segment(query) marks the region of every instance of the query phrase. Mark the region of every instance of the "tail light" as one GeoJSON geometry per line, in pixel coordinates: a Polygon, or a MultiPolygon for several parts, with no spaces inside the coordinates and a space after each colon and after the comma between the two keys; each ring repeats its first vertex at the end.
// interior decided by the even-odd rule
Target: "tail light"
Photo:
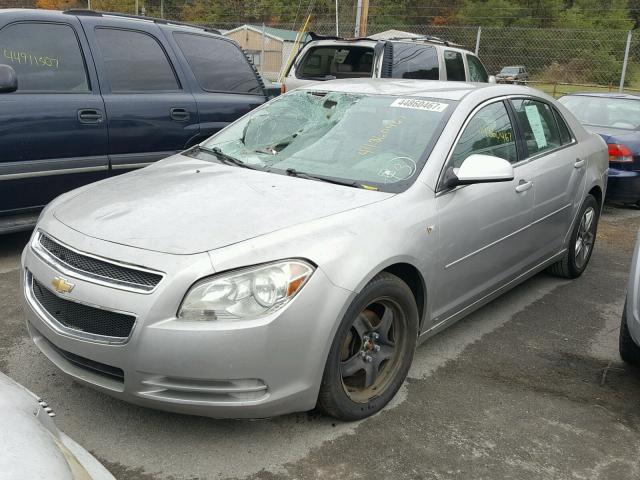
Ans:
{"type": "Polygon", "coordinates": [[[622,144],[608,144],[608,153],[610,162],[627,163],[633,162],[633,153],[629,148],[622,144]]]}

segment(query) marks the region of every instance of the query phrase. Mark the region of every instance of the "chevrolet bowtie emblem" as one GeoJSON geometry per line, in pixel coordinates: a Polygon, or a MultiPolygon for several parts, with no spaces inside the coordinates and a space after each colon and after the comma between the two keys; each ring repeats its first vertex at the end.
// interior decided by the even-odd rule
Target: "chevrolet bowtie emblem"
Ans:
{"type": "Polygon", "coordinates": [[[75,286],[75,284],[69,282],[62,277],[56,276],[51,283],[54,289],[59,293],[65,294],[71,292],[75,286]]]}

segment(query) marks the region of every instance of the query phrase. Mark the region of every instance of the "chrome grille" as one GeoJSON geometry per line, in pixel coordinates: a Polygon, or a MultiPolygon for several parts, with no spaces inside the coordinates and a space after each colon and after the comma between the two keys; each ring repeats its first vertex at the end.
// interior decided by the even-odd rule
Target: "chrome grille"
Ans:
{"type": "Polygon", "coordinates": [[[59,323],[69,329],[89,334],[115,338],[124,340],[129,337],[135,321],[134,316],[124,314],[93,307],[62,298],[53,293],[32,277],[32,294],[42,308],[59,323]]]}
{"type": "Polygon", "coordinates": [[[144,291],[152,291],[162,278],[161,274],[141,270],[120,265],[82,254],[63,245],[41,232],[38,239],[39,246],[56,261],[73,270],[108,283],[113,283],[144,291]]]}

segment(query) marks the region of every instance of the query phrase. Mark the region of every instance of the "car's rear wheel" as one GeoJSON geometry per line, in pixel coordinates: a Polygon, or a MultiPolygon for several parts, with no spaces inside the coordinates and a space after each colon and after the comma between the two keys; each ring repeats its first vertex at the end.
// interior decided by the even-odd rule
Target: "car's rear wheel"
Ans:
{"type": "Polygon", "coordinates": [[[383,272],[375,277],[358,295],[351,304],[342,320],[332,344],[325,367],[317,404],[318,409],[324,413],[342,420],[357,420],[374,414],[383,408],[394,396],[406,377],[414,354],[418,331],[418,313],[414,297],[408,286],[396,276],[383,272]]]}
{"type": "Polygon", "coordinates": [[[549,267],[549,272],[558,276],[566,278],[577,278],[583,273],[587,266],[593,251],[595,242],[599,217],[600,207],[596,199],[591,195],[587,195],[583,203],[579,213],[578,218],[571,235],[568,249],[564,257],[559,261],[549,267]]]}
{"type": "Polygon", "coordinates": [[[619,340],[619,349],[620,357],[626,362],[635,365],[640,365],[640,348],[632,338],[628,328],[626,312],[626,300],[625,302],[625,308],[622,313],[619,340]]]}

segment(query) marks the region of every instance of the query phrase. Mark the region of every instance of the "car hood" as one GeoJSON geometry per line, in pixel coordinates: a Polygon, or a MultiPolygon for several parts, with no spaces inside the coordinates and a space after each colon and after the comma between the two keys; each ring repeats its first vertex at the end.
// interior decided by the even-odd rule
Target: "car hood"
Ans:
{"type": "Polygon", "coordinates": [[[97,183],[64,198],[51,209],[55,218],[69,227],[91,237],[153,251],[175,254],[193,254],[216,249],[262,235],[386,199],[394,194],[349,187],[219,164],[176,155],[143,169],[97,183]]]}

